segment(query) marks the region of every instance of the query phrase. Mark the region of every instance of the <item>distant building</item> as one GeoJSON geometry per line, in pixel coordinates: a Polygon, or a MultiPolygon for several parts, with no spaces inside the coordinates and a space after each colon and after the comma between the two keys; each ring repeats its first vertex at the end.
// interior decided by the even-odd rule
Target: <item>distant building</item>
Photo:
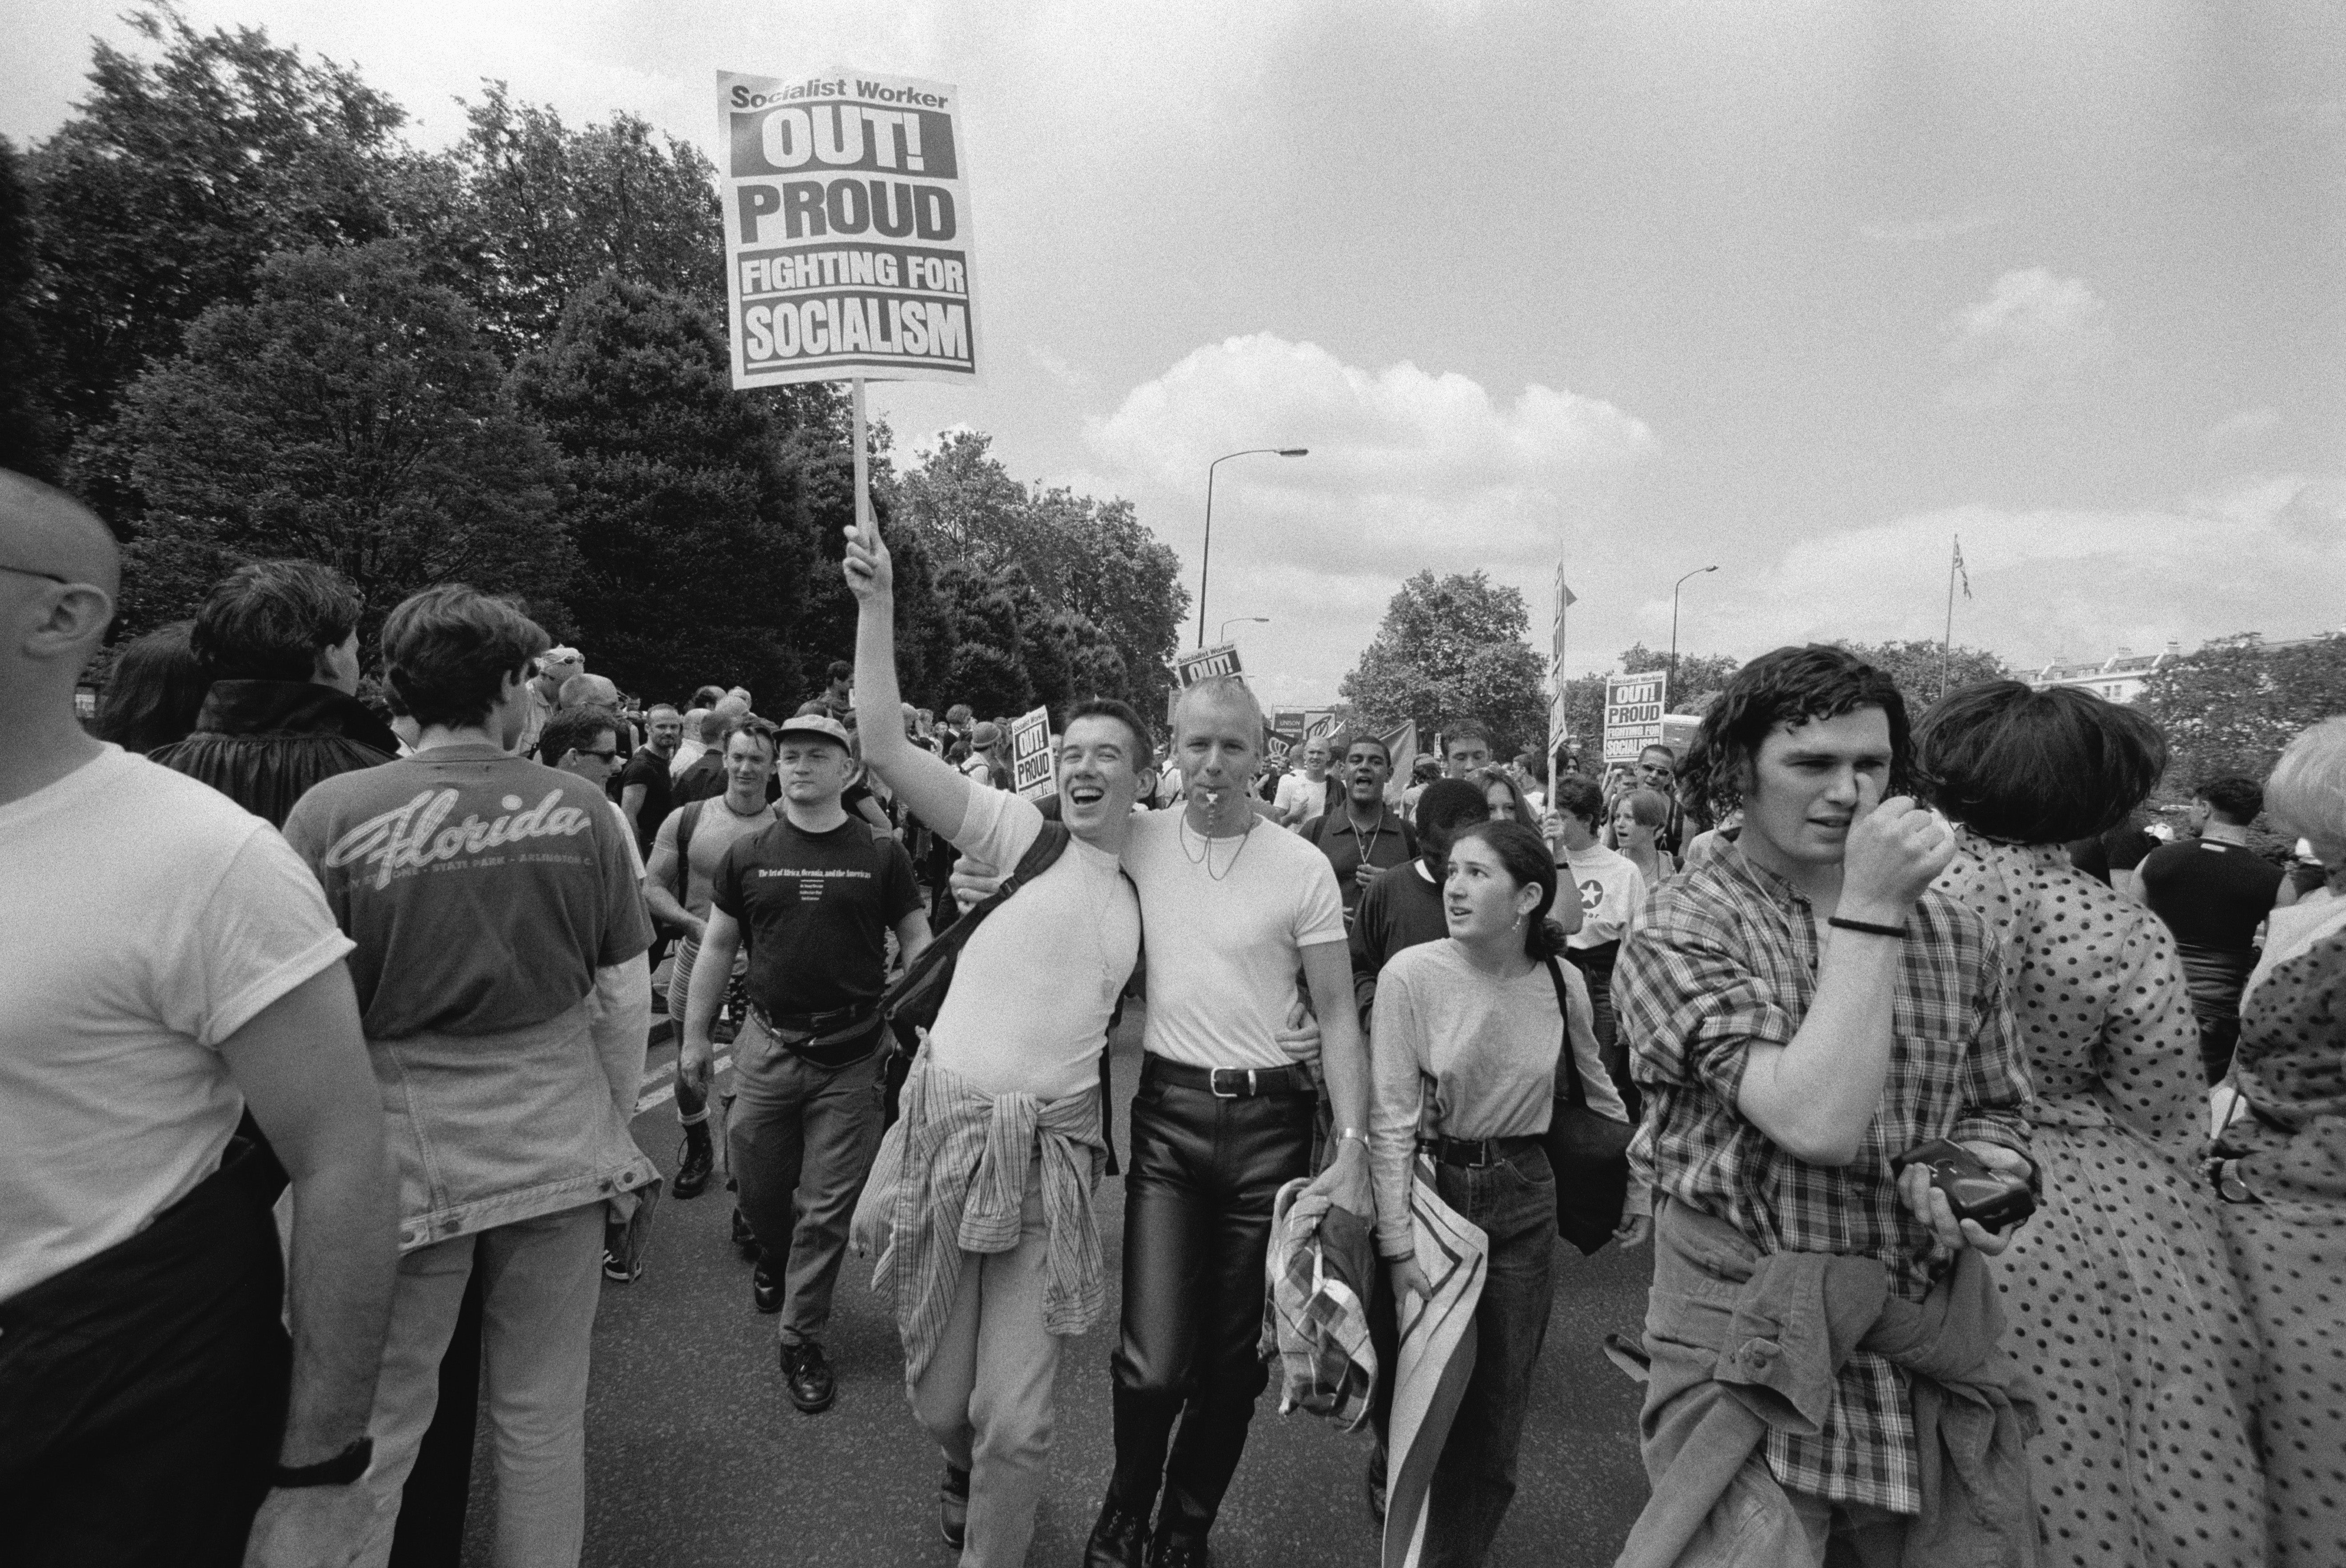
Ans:
{"type": "Polygon", "coordinates": [[[2025,677],[2033,688],[2043,689],[2055,686],[2083,687],[2116,703],[2132,703],[2153,671],[2182,657],[2179,643],[2171,639],[2162,653],[2140,656],[2123,647],[2103,662],[2053,663],[2025,677]]]}

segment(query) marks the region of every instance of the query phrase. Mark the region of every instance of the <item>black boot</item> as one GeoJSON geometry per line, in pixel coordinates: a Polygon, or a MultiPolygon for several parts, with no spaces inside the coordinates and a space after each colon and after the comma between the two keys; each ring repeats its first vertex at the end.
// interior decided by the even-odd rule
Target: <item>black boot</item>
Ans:
{"type": "Polygon", "coordinates": [[[970,1471],[947,1464],[939,1488],[940,1528],[944,1543],[959,1552],[964,1544],[971,1481],[970,1471]]]}
{"type": "Polygon", "coordinates": [[[670,1196],[678,1200],[687,1200],[699,1196],[707,1187],[713,1175],[713,1143],[705,1122],[687,1125],[677,1172],[670,1186],[670,1196]]]}
{"type": "Polygon", "coordinates": [[[1167,1529],[1161,1523],[1148,1543],[1145,1568],[1209,1568],[1209,1554],[1205,1533],[1167,1529]]]}
{"type": "Polygon", "coordinates": [[[1148,1524],[1145,1513],[1136,1514],[1123,1511],[1112,1495],[1103,1505],[1086,1544],[1083,1568],[1144,1568],[1144,1541],[1148,1524]]]}

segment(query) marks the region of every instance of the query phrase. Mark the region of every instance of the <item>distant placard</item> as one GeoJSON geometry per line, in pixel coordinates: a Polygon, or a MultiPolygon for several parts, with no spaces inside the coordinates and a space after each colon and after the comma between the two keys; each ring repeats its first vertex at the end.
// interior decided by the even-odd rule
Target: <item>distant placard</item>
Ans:
{"type": "Polygon", "coordinates": [[[1606,677],[1604,718],[1603,761],[1607,764],[1621,761],[1634,762],[1644,747],[1663,742],[1663,716],[1667,702],[1668,673],[1658,671],[1606,677]]]}
{"type": "Polygon", "coordinates": [[[1056,789],[1049,749],[1048,708],[1039,707],[1015,720],[1011,728],[1014,786],[1017,793],[1031,799],[1047,799],[1056,789]]]}
{"type": "Polygon", "coordinates": [[[1177,686],[1185,688],[1209,677],[1242,675],[1238,647],[1234,643],[1225,643],[1177,657],[1172,666],[1177,686]]]}

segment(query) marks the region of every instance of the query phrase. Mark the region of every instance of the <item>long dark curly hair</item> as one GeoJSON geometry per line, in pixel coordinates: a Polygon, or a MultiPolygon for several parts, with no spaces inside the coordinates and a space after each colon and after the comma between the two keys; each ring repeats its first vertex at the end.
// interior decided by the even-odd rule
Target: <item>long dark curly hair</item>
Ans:
{"type": "Polygon", "coordinates": [[[1681,802],[1690,813],[1714,825],[1741,807],[1760,744],[1777,728],[1835,718],[1871,706],[1883,709],[1890,729],[1892,759],[1884,794],[1905,793],[1913,788],[1913,746],[1905,702],[1892,677],[1841,647],[1814,644],[1778,648],[1742,666],[1703,718],[1678,779],[1681,802]]]}

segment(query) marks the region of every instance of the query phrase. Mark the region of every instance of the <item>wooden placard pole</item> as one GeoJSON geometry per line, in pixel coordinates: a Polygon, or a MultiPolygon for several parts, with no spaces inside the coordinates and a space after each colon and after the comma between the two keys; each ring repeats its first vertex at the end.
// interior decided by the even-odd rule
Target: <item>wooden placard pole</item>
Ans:
{"type": "Polygon", "coordinates": [[[866,427],[865,384],[862,376],[851,378],[855,518],[860,538],[867,548],[875,543],[874,524],[870,502],[866,427]]]}

